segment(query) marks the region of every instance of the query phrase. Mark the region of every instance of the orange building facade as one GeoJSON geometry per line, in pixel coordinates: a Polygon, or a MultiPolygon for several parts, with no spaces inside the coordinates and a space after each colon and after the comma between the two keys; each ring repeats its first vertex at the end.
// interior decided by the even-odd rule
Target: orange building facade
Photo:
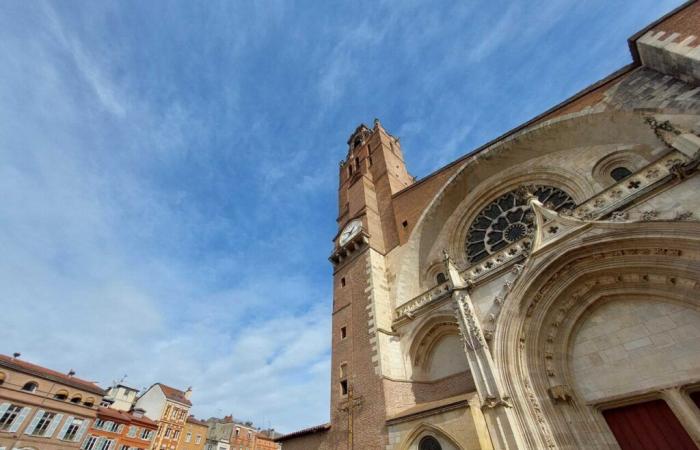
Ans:
{"type": "Polygon", "coordinates": [[[149,448],[157,430],[157,423],[143,415],[143,411],[124,412],[99,406],[96,420],[82,443],[81,450],[145,450],[149,448]]]}
{"type": "Polygon", "coordinates": [[[207,422],[201,421],[191,416],[189,416],[186,421],[179,445],[177,450],[203,450],[206,444],[209,427],[207,422]]]}
{"type": "Polygon", "coordinates": [[[62,373],[24,361],[19,359],[19,353],[12,357],[0,355],[0,449],[63,450],[78,449],[85,432],[96,417],[97,404],[105,391],[93,383],[76,377],[73,371],[62,373]]]}

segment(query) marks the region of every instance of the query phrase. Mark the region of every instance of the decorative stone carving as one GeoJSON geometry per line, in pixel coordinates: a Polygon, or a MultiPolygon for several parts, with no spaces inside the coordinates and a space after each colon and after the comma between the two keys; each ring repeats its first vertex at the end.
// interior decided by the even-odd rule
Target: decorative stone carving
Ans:
{"type": "Polygon", "coordinates": [[[618,222],[623,222],[627,220],[629,216],[628,212],[624,211],[616,211],[612,213],[611,217],[611,221],[618,222]]]}
{"type": "Polygon", "coordinates": [[[656,219],[658,216],[658,212],[654,210],[645,210],[647,211],[643,211],[640,215],[640,219],[644,221],[650,221],[656,219]]]}
{"type": "Polygon", "coordinates": [[[651,168],[646,172],[645,177],[648,179],[653,179],[658,178],[659,174],[659,169],[657,168],[651,168]]]}
{"type": "Polygon", "coordinates": [[[691,220],[693,217],[693,212],[689,211],[677,211],[674,217],[674,220],[681,221],[691,220]]]}
{"type": "Polygon", "coordinates": [[[463,293],[457,296],[456,300],[458,304],[455,307],[455,314],[458,321],[464,321],[467,332],[465,338],[465,342],[471,350],[477,350],[485,346],[485,340],[479,325],[472,309],[466,302],[466,297],[463,293]]]}
{"type": "Polygon", "coordinates": [[[527,397],[531,405],[535,415],[535,418],[539,426],[548,448],[553,448],[556,446],[546,423],[545,418],[534,391],[527,380],[524,380],[524,385],[527,397]]]}
{"type": "Polygon", "coordinates": [[[481,410],[487,409],[491,409],[499,407],[512,407],[509,397],[495,397],[491,396],[486,398],[485,398],[483,404],[482,402],[481,410]]]}
{"type": "Polygon", "coordinates": [[[567,402],[572,401],[573,397],[571,389],[568,385],[562,385],[558,385],[552,386],[548,388],[548,392],[550,396],[555,402],[567,402]]]}
{"type": "Polygon", "coordinates": [[[575,207],[575,203],[570,195],[562,190],[551,186],[537,185],[539,186],[524,186],[505,194],[493,201],[482,210],[469,226],[467,241],[465,247],[468,258],[471,263],[477,263],[494,254],[513,243],[522,240],[532,233],[533,217],[529,213],[528,198],[535,196],[541,203],[550,205],[551,209],[570,208],[575,207]]]}

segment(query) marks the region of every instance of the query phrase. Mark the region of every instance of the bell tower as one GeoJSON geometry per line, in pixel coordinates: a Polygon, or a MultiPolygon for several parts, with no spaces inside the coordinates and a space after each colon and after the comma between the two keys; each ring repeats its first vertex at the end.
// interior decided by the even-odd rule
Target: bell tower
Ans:
{"type": "Polygon", "coordinates": [[[406,169],[399,140],[387,132],[376,118],[372,129],[361,123],[349,138],[346,159],[339,164],[339,214],[337,219],[339,230],[334,239],[334,249],[330,257],[334,267],[333,332],[332,342],[330,449],[384,449],[388,442],[385,424],[386,414],[382,368],[382,348],[391,336],[392,311],[386,277],[385,255],[400,243],[392,199],[394,194],[412,184],[414,180],[406,169]]]}
{"type": "Polygon", "coordinates": [[[370,234],[372,247],[385,254],[398,244],[398,238],[392,201],[392,195],[412,184],[415,179],[407,172],[399,139],[388,133],[382,126],[379,120],[375,119],[373,128],[369,129],[364,123],[358,126],[347,141],[348,149],[346,159],[340,163],[339,174],[339,214],[337,219],[340,230],[351,220],[364,215],[364,227],[370,234]]]}

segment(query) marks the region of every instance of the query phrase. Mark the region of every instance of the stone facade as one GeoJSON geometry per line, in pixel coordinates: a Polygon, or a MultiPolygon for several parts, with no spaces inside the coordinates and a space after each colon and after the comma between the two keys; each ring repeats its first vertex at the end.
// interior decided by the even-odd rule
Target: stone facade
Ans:
{"type": "Polygon", "coordinates": [[[330,259],[334,267],[334,288],[330,423],[279,438],[283,448],[388,450],[461,449],[629,449],[628,436],[645,436],[659,448],[691,448],[700,445],[700,410],[696,399],[700,390],[700,223],[697,168],[700,163],[700,3],[692,0],[630,38],[633,63],[539,116],[419,181],[412,179],[403,161],[400,143],[376,120],[372,128],[362,125],[350,136],[347,156],[340,166],[338,233],[330,259]],[[638,430],[626,416],[642,409],[674,429],[674,443],[655,432],[654,421],[638,430]]]}

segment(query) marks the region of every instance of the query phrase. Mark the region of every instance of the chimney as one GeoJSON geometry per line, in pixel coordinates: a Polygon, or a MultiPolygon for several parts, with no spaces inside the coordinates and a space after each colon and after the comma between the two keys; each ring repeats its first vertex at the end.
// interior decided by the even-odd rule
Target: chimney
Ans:
{"type": "Polygon", "coordinates": [[[192,386],[188,387],[184,394],[186,399],[189,400],[191,399],[192,391],[192,386]]]}

